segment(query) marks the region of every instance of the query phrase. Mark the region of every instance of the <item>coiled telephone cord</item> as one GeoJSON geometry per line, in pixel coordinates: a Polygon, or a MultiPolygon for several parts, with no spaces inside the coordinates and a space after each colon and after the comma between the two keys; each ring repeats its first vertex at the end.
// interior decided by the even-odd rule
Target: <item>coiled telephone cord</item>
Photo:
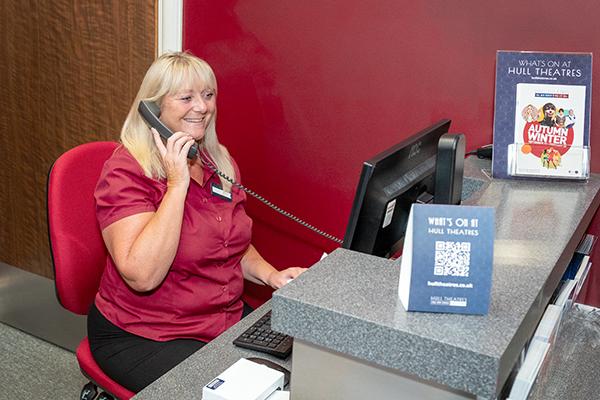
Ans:
{"type": "Polygon", "coordinates": [[[210,160],[207,160],[205,156],[201,158],[207,166],[221,177],[266,205],[270,208],[274,210],[295,222],[330,240],[338,244],[343,244],[342,240],[328,233],[321,230],[286,211],[277,206],[257,193],[237,182],[217,169],[210,160]]]}

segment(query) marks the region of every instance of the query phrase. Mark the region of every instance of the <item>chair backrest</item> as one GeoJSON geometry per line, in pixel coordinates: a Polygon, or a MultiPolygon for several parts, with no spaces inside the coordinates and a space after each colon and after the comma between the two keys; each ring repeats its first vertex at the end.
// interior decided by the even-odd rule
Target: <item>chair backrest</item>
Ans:
{"type": "Polygon", "coordinates": [[[72,312],[83,315],[87,314],[99,286],[101,276],[106,264],[107,251],[96,219],[94,193],[95,187],[104,164],[119,144],[113,142],[89,142],[67,151],[56,160],[49,172],[47,186],[47,211],[50,246],[54,268],[56,294],[61,305],[72,312]]]}

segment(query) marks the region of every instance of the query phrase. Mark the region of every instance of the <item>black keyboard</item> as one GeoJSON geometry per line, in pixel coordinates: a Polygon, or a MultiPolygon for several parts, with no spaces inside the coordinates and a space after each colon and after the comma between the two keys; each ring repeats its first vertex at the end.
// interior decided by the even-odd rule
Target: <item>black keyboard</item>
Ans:
{"type": "Polygon", "coordinates": [[[269,311],[264,315],[233,341],[233,345],[266,353],[282,359],[287,358],[291,353],[293,341],[293,337],[271,330],[271,311],[269,311]]]}

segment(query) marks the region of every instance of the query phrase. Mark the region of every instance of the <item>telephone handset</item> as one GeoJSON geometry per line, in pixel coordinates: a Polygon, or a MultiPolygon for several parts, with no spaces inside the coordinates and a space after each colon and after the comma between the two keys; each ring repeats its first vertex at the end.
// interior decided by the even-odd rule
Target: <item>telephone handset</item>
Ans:
{"type": "MultiPolygon", "coordinates": [[[[198,152],[198,148],[195,143],[189,150],[187,157],[193,159],[199,155],[203,162],[212,170],[228,182],[254,197],[272,209],[316,233],[329,239],[339,244],[344,243],[340,239],[321,230],[304,221],[290,213],[280,208],[250,189],[240,184],[216,168],[210,159],[203,154],[198,152]]],[[[140,101],[138,110],[141,115],[148,124],[156,129],[162,138],[167,139],[173,134],[171,130],[160,121],[160,108],[155,102],[149,101],[140,101]]]]}
{"type": "MultiPolygon", "coordinates": [[[[158,105],[154,102],[150,101],[140,101],[138,108],[139,112],[147,123],[151,126],[155,128],[163,139],[168,139],[173,133],[160,119],[160,109],[158,105]]],[[[189,149],[187,157],[193,160],[198,155],[198,151],[197,144],[195,144],[189,149]]]]}

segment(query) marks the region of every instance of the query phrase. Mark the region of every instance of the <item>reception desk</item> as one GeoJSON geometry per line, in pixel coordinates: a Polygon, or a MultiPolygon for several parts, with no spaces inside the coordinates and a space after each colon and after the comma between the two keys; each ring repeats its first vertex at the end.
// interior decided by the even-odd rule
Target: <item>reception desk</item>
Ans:
{"type": "Polygon", "coordinates": [[[588,182],[512,181],[491,180],[481,173],[482,165],[478,159],[468,162],[467,174],[478,182],[478,189],[464,203],[494,207],[496,211],[496,234],[490,312],[484,316],[406,312],[398,299],[399,262],[371,256],[344,249],[337,249],[297,279],[274,293],[273,299],[138,394],[135,399],[202,398],[202,387],[241,357],[257,356],[272,359],[292,370],[291,400],[308,399],[448,399],[496,399],[501,392],[520,356],[522,350],[532,335],[578,243],[583,236],[600,202],[600,176],[593,175],[588,182]],[[272,327],[295,337],[293,357],[283,361],[252,351],[239,349],[230,344],[235,337],[270,308],[273,312],[272,327]]]}
{"type": "Polygon", "coordinates": [[[469,203],[493,207],[496,211],[496,230],[490,312],[484,316],[406,312],[398,298],[399,262],[339,249],[312,267],[301,279],[275,293],[272,300],[274,328],[295,337],[292,385],[292,399],[428,398],[451,399],[475,398],[494,399],[499,395],[525,345],[532,335],[575,250],[598,206],[600,177],[594,175],[587,183],[567,182],[491,180],[469,203]]]}

